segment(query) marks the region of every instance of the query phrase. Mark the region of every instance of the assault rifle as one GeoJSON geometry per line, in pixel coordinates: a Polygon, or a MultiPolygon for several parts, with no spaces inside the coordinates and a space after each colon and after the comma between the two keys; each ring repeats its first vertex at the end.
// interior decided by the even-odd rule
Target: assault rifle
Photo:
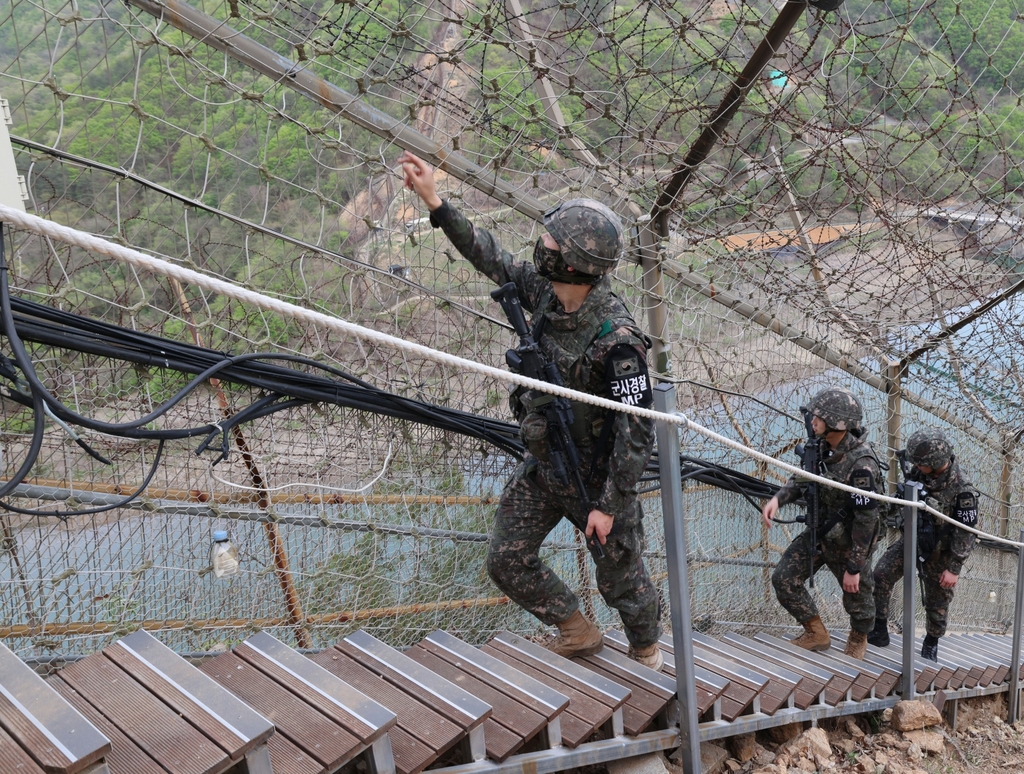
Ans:
{"type": "MultiPolygon", "coordinates": [[[[922,509],[917,509],[917,533],[918,567],[919,571],[923,571],[923,564],[935,549],[938,539],[935,521],[922,509]]],[[[913,465],[909,459],[906,449],[897,450],[897,458],[905,481],[896,483],[895,496],[900,499],[908,500],[906,482],[910,482],[918,488],[918,500],[923,504],[928,496],[928,492],[921,483],[912,482],[912,475],[913,465]]],[[[904,525],[902,506],[892,505],[886,519],[886,525],[903,530],[904,525]]]]}
{"type": "MultiPolygon", "coordinates": [[[[808,481],[803,484],[803,495],[807,510],[804,520],[810,533],[810,538],[812,549],[811,559],[810,588],[814,588],[814,560],[818,545],[817,531],[820,526],[820,485],[814,481],[808,481]]],[[[822,458],[821,451],[821,441],[817,438],[812,425],[813,414],[805,407],[801,405],[800,410],[803,416],[808,439],[805,443],[797,445],[796,452],[801,461],[803,470],[814,475],[820,475],[822,458]]]]}
{"type": "MultiPolygon", "coordinates": [[[[911,463],[909,461],[906,449],[901,449],[896,452],[897,460],[903,477],[903,481],[898,481],[895,486],[895,496],[900,499],[906,499],[906,494],[905,481],[910,480],[911,463]]],[[[903,527],[903,506],[889,504],[887,512],[885,516],[885,524],[890,528],[897,529],[902,531],[903,527]]]]}
{"type": "MultiPolygon", "coordinates": [[[[567,398],[547,395],[537,408],[547,421],[550,452],[549,461],[556,477],[563,484],[572,483],[577,491],[582,514],[569,518],[575,527],[585,534],[589,514],[597,505],[589,497],[581,472],[580,456],[570,433],[574,418],[571,403],[567,398]]],[[[515,284],[510,282],[491,292],[491,297],[499,303],[520,339],[519,346],[506,352],[506,362],[511,370],[524,376],[558,386],[565,386],[555,363],[546,360],[543,352],[528,326],[515,284]]],[[[595,533],[586,543],[595,558],[604,558],[604,551],[595,533]]]]}

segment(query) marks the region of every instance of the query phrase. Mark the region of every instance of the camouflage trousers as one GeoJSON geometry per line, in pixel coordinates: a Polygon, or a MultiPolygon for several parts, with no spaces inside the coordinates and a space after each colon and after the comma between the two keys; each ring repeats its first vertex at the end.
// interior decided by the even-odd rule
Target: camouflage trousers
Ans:
{"type": "MultiPolygon", "coordinates": [[[[848,558],[849,538],[838,541],[821,540],[819,533],[819,549],[812,551],[809,531],[804,531],[793,540],[780,559],[772,575],[772,581],[778,601],[799,623],[803,624],[820,614],[805,584],[823,565],[829,569],[841,586],[848,558]]],[[[871,559],[872,549],[869,553],[863,570],[860,575],[859,591],[854,594],[843,591],[843,605],[850,618],[851,630],[868,633],[874,626],[875,608],[873,593],[874,585],[871,569],[871,559]]]]}
{"type": "MultiPolygon", "coordinates": [[[[947,627],[947,612],[954,596],[954,589],[945,589],[940,585],[939,580],[944,570],[949,567],[951,556],[940,547],[922,564],[918,563],[918,573],[921,583],[927,622],[926,627],[927,634],[938,638],[944,635],[947,627]]],[[[876,615],[879,618],[888,618],[892,590],[897,582],[904,577],[904,541],[902,536],[884,552],[874,571],[876,615]]]]}
{"type": "MultiPolygon", "coordinates": [[[[487,572],[498,588],[520,606],[549,626],[567,620],[579,607],[578,598],[539,556],[539,550],[546,536],[569,514],[574,515],[579,511],[578,498],[569,490],[549,481],[547,465],[521,464],[505,488],[497,511],[488,549],[487,572]]],[[[624,518],[618,518],[603,547],[604,559],[595,558],[597,588],[607,604],[619,612],[627,639],[635,647],[645,647],[657,641],[661,633],[659,597],[642,560],[644,540],[639,501],[634,501],[624,518]]]]}

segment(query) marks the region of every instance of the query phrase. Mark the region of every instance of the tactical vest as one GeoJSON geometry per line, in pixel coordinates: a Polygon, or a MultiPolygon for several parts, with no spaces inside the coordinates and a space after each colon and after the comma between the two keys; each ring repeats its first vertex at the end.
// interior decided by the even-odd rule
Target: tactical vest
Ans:
{"type": "MultiPolygon", "coordinates": [[[[937,510],[952,518],[955,512],[957,499],[963,493],[972,493],[977,498],[977,493],[973,485],[968,482],[960,469],[958,462],[954,458],[951,462],[949,469],[933,480],[923,482],[927,492],[926,501],[937,510]]],[[[947,522],[938,519],[930,513],[923,511],[921,518],[928,520],[937,540],[942,542],[948,548],[949,538],[957,528],[947,522]]],[[[910,473],[920,480],[924,480],[915,466],[910,473]]]]}
{"type": "MultiPolygon", "coordinates": [[[[848,449],[835,451],[825,462],[828,478],[841,483],[848,483],[852,472],[863,465],[863,460],[870,459],[875,462],[874,481],[873,492],[882,493],[882,484],[880,472],[882,466],[871,444],[865,439],[859,439],[857,444],[848,449]]],[[[833,514],[848,510],[846,506],[850,496],[848,492],[828,487],[822,487],[820,495],[823,513],[833,514]]]]}
{"type": "MultiPolygon", "coordinates": [[[[646,339],[619,299],[612,293],[606,280],[594,286],[580,310],[572,314],[560,313],[557,298],[551,288],[545,290],[538,301],[531,323],[533,333],[547,359],[555,363],[567,388],[604,397],[605,386],[594,369],[593,347],[601,338],[622,328],[630,330],[640,343],[646,339]]],[[[536,409],[551,399],[550,395],[516,386],[510,395],[510,405],[521,427],[521,437],[532,455],[543,461],[547,460],[547,433],[546,422],[536,409]]],[[[587,403],[571,400],[574,420],[570,433],[588,468],[605,421],[606,410],[587,403]]]]}

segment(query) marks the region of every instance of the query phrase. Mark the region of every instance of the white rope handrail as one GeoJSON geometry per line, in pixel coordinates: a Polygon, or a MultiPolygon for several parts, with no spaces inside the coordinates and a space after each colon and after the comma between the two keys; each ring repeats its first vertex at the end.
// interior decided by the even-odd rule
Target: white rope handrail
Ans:
{"type": "MultiPolygon", "coordinates": [[[[296,319],[427,359],[502,381],[599,407],[665,422],[685,428],[750,457],[808,480],[839,490],[866,495],[881,502],[911,507],[910,501],[862,490],[805,472],[799,467],[772,457],[719,434],[691,420],[680,412],[667,414],[618,402],[537,380],[470,360],[361,326],[343,319],[298,306],[177,265],[91,234],[0,204],[0,221],[7,222],[38,235],[53,238],[114,259],[151,273],[172,278],[271,312],[296,319]]],[[[971,528],[948,517],[925,503],[918,503],[917,507],[956,527],[1001,544],[1024,549],[1024,544],[971,528]]]]}

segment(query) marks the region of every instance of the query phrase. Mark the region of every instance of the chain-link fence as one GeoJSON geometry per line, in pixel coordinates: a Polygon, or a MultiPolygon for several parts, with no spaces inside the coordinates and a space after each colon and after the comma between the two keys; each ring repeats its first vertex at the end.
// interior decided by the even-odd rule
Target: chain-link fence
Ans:
{"type": "MultiPolygon", "coordinates": [[[[835,13],[808,8],[743,93],[746,99],[700,166],[690,172],[683,162],[781,12],[767,3],[663,3],[249,2],[174,4],[13,0],[0,14],[0,95],[9,102],[16,162],[28,185],[30,212],[277,298],[498,367],[512,338],[483,280],[453,250],[394,170],[404,147],[444,162],[440,192],[525,261],[541,231],[537,213],[568,196],[598,197],[625,217],[634,240],[615,287],[654,337],[660,376],[678,382],[681,411],[716,431],[788,461],[803,430],[797,407],[824,384],[842,384],[863,398],[870,437],[884,456],[921,423],[942,425],[981,492],[983,528],[1014,539],[1023,524],[1016,446],[1023,426],[1019,287],[1023,29],[1012,2],[896,4],[849,0],[835,13]],[[671,203],[667,229],[644,241],[659,195],[685,170],[688,183],[671,203]]],[[[267,627],[301,645],[320,646],[357,627],[403,645],[440,626],[475,641],[500,628],[532,633],[538,624],[501,598],[482,570],[490,513],[515,460],[486,442],[405,419],[322,402],[245,415],[267,392],[225,378],[192,392],[145,427],[171,429],[220,424],[239,414],[253,417],[228,431],[158,442],[46,422],[36,462],[2,518],[0,635],[22,654],[87,652],[141,625],[183,650],[213,648],[267,627]],[[226,581],[208,572],[212,531],[225,527],[240,550],[242,574],[226,581]],[[115,507],[151,477],[140,498],[115,507]]],[[[15,297],[134,332],[238,355],[302,356],[403,398],[507,420],[506,384],[222,298],[58,241],[7,229],[10,283],[15,297]]],[[[737,494],[686,485],[695,619],[701,628],[789,625],[770,590],[769,571],[793,528],[763,533],[756,509],[737,494]]],[[[136,421],[169,401],[190,379],[153,352],[147,363],[76,343],[59,333],[27,344],[41,378],[58,399],[99,423],[136,421]]],[[[1012,555],[979,547],[966,566],[951,613],[951,627],[1004,628],[1012,609],[1012,555]]],[[[33,448],[36,414],[8,393],[2,397],[3,479],[12,477],[33,448]]],[[[552,536],[551,560],[610,625],[575,537],[567,527],[552,536]]],[[[781,483],[776,470],[688,433],[685,452],[781,483]]],[[[646,498],[650,568],[666,588],[659,500],[646,498]]],[[[825,577],[816,586],[829,624],[843,625],[838,587],[825,577]]],[[[327,373],[310,362],[272,361],[316,379],[327,373]]]]}

